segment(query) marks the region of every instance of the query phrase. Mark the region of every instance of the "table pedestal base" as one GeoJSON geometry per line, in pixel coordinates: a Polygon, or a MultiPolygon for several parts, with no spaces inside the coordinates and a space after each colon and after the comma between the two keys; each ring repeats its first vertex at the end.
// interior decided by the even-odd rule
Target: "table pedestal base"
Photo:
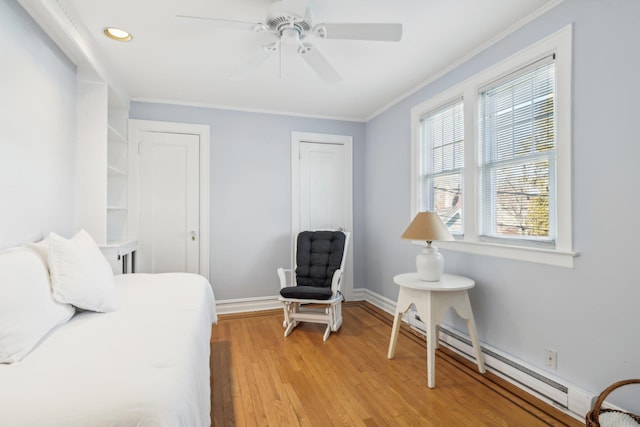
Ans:
{"type": "Polygon", "coordinates": [[[478,367],[480,373],[485,373],[485,369],[480,346],[478,341],[475,323],[467,290],[451,291],[432,291],[401,287],[400,289],[388,352],[388,358],[393,359],[402,316],[409,309],[411,304],[415,304],[420,319],[426,324],[427,340],[427,376],[429,388],[435,388],[435,350],[438,345],[439,325],[444,318],[449,307],[453,308],[460,317],[466,320],[467,325],[474,350],[478,367]]]}

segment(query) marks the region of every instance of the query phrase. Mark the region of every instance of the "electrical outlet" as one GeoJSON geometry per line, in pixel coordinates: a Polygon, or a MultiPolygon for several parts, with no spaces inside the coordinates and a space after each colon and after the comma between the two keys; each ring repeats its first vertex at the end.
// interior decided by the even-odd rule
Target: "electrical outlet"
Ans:
{"type": "Polygon", "coordinates": [[[545,365],[550,368],[554,370],[557,369],[557,351],[554,349],[549,348],[545,348],[545,365]]]}

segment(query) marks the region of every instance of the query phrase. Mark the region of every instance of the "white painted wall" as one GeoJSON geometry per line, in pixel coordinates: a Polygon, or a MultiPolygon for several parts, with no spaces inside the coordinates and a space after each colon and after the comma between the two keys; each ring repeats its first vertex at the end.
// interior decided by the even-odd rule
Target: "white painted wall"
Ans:
{"type": "MultiPolygon", "coordinates": [[[[445,251],[446,271],[472,276],[478,284],[470,293],[480,340],[544,370],[544,348],[549,347],[558,351],[558,370],[551,373],[596,394],[615,381],[624,378],[637,378],[640,372],[640,347],[637,330],[640,320],[640,272],[636,240],[640,232],[640,223],[635,218],[640,206],[637,187],[640,182],[640,145],[637,132],[640,64],[638,45],[640,38],[640,3],[636,0],[566,0],[558,6],[368,122],[366,127],[365,174],[365,233],[367,240],[365,282],[370,290],[396,301],[398,289],[391,280],[395,274],[413,270],[417,248],[399,237],[410,220],[410,108],[420,103],[569,24],[574,22],[573,113],[573,170],[574,248],[581,253],[572,269],[445,251]]],[[[630,388],[630,394],[612,397],[613,402],[640,412],[640,388],[630,388]]],[[[464,324],[451,317],[449,323],[466,332],[464,324]]]]}
{"type": "Polygon", "coordinates": [[[0,248],[8,247],[39,239],[44,234],[52,230],[64,235],[72,234],[75,228],[76,110],[76,72],[74,66],[14,0],[0,0],[0,248]]]}
{"type": "MultiPolygon", "coordinates": [[[[278,115],[163,104],[132,102],[129,118],[203,124],[209,125],[211,130],[210,260],[210,280],[218,300],[273,296],[279,293],[279,282],[275,271],[278,266],[289,266],[291,257],[291,131],[353,135],[354,181],[354,218],[363,218],[364,188],[364,123],[315,119],[278,115]]],[[[363,265],[365,248],[362,220],[354,225],[354,287],[364,287],[363,274],[357,267],[363,265]]]]}

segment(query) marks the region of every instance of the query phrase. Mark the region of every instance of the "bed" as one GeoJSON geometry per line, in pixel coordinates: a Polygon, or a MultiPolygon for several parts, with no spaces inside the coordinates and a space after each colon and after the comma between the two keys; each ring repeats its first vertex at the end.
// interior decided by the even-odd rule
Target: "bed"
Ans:
{"type": "Polygon", "coordinates": [[[82,427],[130,426],[145,427],[197,427],[210,425],[210,375],[209,368],[211,327],[217,320],[213,293],[209,283],[203,276],[182,273],[116,275],[113,280],[119,303],[118,310],[103,313],[76,309],[70,319],[55,327],[19,362],[0,365],[0,427],[45,427],[49,426],[82,427]]]}

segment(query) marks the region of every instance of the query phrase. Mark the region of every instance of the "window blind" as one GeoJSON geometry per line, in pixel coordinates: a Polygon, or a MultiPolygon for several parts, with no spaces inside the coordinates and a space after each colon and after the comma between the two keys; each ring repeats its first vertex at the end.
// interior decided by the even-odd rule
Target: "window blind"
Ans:
{"type": "Polygon", "coordinates": [[[423,116],[421,120],[421,156],[422,162],[420,200],[420,210],[429,210],[437,212],[452,234],[462,234],[463,230],[462,205],[462,179],[464,163],[464,124],[463,101],[459,99],[423,116]]]}
{"type": "Polygon", "coordinates": [[[551,241],[555,238],[555,162],[556,148],[555,67],[553,57],[549,57],[513,74],[482,91],[480,97],[481,204],[482,236],[551,241]]]}

